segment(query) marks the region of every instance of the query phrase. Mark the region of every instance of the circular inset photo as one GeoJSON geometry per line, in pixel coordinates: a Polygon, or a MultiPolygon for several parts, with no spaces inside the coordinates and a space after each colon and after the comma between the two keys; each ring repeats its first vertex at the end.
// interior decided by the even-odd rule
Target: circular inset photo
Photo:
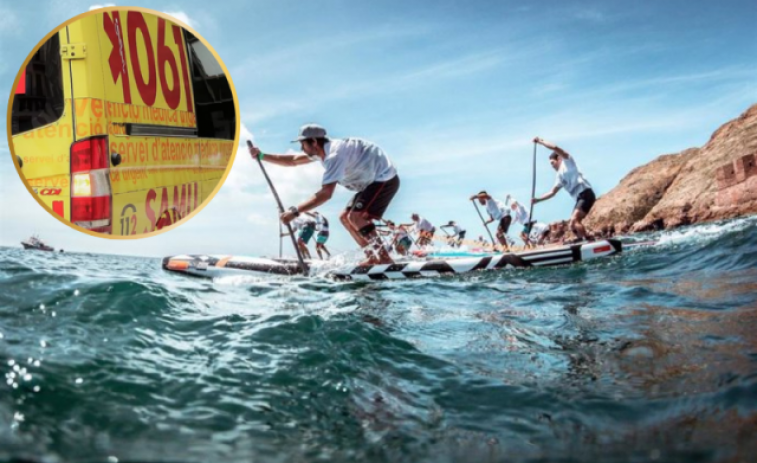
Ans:
{"type": "Polygon", "coordinates": [[[8,131],[10,149],[20,176],[30,192],[51,215],[85,233],[112,238],[142,238],[179,226],[206,205],[221,187],[233,163],[239,134],[238,102],[230,76],[219,56],[197,33],[171,16],[144,8],[114,7],[94,10],[71,19],[45,37],[31,53],[18,74],[9,102],[8,131]]]}

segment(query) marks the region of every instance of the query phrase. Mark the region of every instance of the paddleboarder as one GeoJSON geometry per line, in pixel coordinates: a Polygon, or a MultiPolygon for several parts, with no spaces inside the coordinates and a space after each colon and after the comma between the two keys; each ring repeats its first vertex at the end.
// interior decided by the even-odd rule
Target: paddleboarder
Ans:
{"type": "Polygon", "coordinates": [[[459,247],[464,239],[466,234],[466,230],[460,226],[454,221],[449,221],[449,223],[440,227],[442,229],[449,228],[453,228],[453,234],[448,236],[448,243],[453,247],[459,247]]]}
{"type": "Polygon", "coordinates": [[[417,245],[421,247],[431,244],[433,238],[436,230],[436,228],[431,222],[415,213],[411,215],[412,224],[403,224],[408,227],[412,226],[418,235],[417,245]]]}
{"type": "Polygon", "coordinates": [[[532,246],[529,240],[529,236],[531,225],[529,214],[525,207],[516,200],[510,197],[510,207],[514,215],[514,221],[520,223],[523,227],[520,232],[520,236],[526,247],[532,246]]]}
{"type": "MultiPolygon", "coordinates": [[[[505,250],[509,249],[507,234],[512,221],[511,213],[502,202],[496,200],[484,190],[473,196],[469,200],[477,199],[481,205],[485,205],[487,211],[490,216],[489,220],[485,222],[485,226],[494,221],[498,221],[496,237],[505,250]]],[[[508,194],[506,202],[510,199],[508,194]]]]}
{"type": "Polygon", "coordinates": [[[306,211],[306,214],[314,218],[316,222],[316,229],[317,233],[316,238],[316,251],[320,259],[323,260],[323,253],[327,254],[327,258],[332,257],[325,244],[328,240],[330,234],[329,229],[329,223],[326,217],[321,214],[317,211],[311,213],[306,211]]]}
{"type": "Polygon", "coordinates": [[[293,155],[264,153],[255,146],[248,147],[252,157],[278,165],[290,167],[316,162],[321,162],[325,169],[321,188],[310,198],[282,213],[280,218],[283,223],[289,223],[303,212],[310,211],[324,204],[332,198],[337,183],[356,193],[340,215],[340,220],[357,244],[364,250],[367,259],[363,264],[389,264],[394,263],[377,235],[374,220],[381,219],[400,186],[400,181],[393,163],[380,147],[368,141],[357,138],[333,139],[329,138],[325,129],[318,124],[306,124],[301,127],[298,136],[292,143],[299,142],[303,153],[293,155]]]}
{"type": "MultiPolygon", "coordinates": [[[[291,222],[293,231],[299,231],[297,238],[297,244],[301,252],[306,259],[311,259],[311,255],[307,246],[309,241],[312,237],[316,229],[316,224],[315,220],[309,218],[301,217],[291,222]]],[[[285,232],[280,234],[282,237],[290,234],[285,232]]]]}
{"type": "Polygon", "coordinates": [[[533,198],[531,202],[536,203],[550,199],[563,187],[576,201],[569,223],[570,228],[576,236],[576,242],[592,239],[591,235],[587,232],[582,222],[591,209],[596,199],[591,184],[584,178],[572,156],[561,148],[536,136],[533,141],[553,151],[549,157],[551,166],[557,171],[556,180],[552,190],[539,198],[533,198]]]}
{"type": "Polygon", "coordinates": [[[550,225],[540,222],[532,222],[529,238],[530,243],[537,245],[543,245],[550,235],[550,225]]]}
{"type": "Polygon", "coordinates": [[[387,234],[392,237],[391,242],[389,247],[394,249],[399,255],[407,256],[413,243],[405,225],[396,225],[393,221],[387,220],[385,222],[388,228],[387,234]]]}

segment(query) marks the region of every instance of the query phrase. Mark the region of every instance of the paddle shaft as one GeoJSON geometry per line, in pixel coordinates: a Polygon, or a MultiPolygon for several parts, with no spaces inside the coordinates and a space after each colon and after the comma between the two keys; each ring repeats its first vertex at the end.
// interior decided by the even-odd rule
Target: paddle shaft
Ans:
{"type": "MultiPolygon", "coordinates": [[[[285,224],[291,238],[299,263],[304,275],[308,275],[309,270],[303,259],[301,252],[297,244],[296,238],[289,222],[285,224]]],[[[280,215],[284,213],[283,205],[272,182],[269,177],[263,164],[260,158],[256,158],[261,170],[272,192],[277,203],[280,215]]],[[[253,147],[252,142],[248,139],[247,142],[248,148],[253,147]]]]}
{"type": "Polygon", "coordinates": [[[534,204],[533,200],[535,197],[536,170],[536,160],[537,144],[538,143],[534,142],[533,159],[533,167],[532,188],[531,203],[528,221],[531,222],[533,221],[533,212],[534,204]]]}
{"type": "Polygon", "coordinates": [[[494,239],[483,216],[480,211],[478,206],[475,202],[475,198],[471,200],[479,216],[489,235],[492,242],[492,245],[496,248],[497,244],[494,239]]]}
{"type": "Polygon", "coordinates": [[[279,252],[279,258],[282,258],[283,254],[283,228],[281,223],[279,220],[279,235],[280,239],[279,252]]]}

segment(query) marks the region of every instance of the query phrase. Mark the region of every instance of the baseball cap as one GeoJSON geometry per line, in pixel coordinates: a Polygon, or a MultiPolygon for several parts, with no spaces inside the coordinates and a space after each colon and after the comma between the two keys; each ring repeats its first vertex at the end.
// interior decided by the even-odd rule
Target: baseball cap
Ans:
{"type": "Polygon", "coordinates": [[[299,135],[296,140],[292,140],[292,143],[299,142],[307,139],[316,138],[326,138],[327,134],[326,130],[321,126],[317,124],[306,124],[301,127],[299,131],[299,135]]]}

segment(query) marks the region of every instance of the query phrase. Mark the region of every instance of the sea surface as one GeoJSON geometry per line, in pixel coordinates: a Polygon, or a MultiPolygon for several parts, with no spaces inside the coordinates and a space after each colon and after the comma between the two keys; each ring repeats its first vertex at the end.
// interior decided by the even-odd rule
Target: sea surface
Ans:
{"type": "Polygon", "coordinates": [[[632,237],[660,239],[660,244],[603,260],[556,268],[506,271],[400,282],[338,283],[323,277],[232,277],[210,281],[164,272],[157,258],[68,253],[55,254],[0,247],[0,368],[5,380],[0,385],[0,461],[31,462],[544,462],[752,462],[757,460],[757,217],[632,237]]]}

